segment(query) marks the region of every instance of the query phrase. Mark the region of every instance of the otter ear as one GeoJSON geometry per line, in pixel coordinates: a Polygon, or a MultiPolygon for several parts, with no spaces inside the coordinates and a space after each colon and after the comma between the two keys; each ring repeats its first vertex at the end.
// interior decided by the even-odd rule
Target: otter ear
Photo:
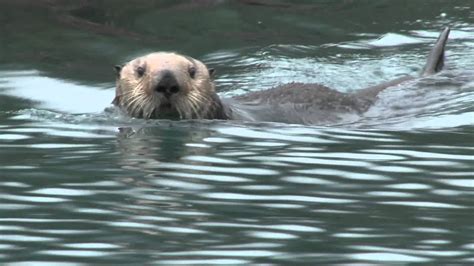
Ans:
{"type": "Polygon", "coordinates": [[[208,69],[209,75],[212,79],[213,78],[215,74],[215,69],[214,68],[210,68],[208,69]]]}
{"type": "Polygon", "coordinates": [[[114,68],[116,75],[117,78],[120,78],[120,74],[123,67],[123,65],[115,65],[114,68]]]}

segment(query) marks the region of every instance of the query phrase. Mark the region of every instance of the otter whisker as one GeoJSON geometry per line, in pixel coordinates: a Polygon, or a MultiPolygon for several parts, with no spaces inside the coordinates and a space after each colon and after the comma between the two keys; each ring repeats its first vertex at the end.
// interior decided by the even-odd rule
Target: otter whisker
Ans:
{"type": "Polygon", "coordinates": [[[200,102],[198,98],[194,95],[190,98],[191,101],[189,102],[191,102],[193,114],[194,114],[193,117],[199,118],[201,117],[200,113],[201,109],[200,106],[200,102]]]}
{"type": "Polygon", "coordinates": [[[184,115],[183,117],[183,111],[184,113],[183,107],[182,100],[178,99],[179,100],[176,100],[175,104],[175,108],[178,113],[180,119],[183,119],[184,115]]]}
{"type": "Polygon", "coordinates": [[[193,113],[198,119],[200,117],[198,113],[198,104],[196,102],[197,100],[195,96],[191,94],[190,94],[188,98],[189,100],[189,105],[191,108],[191,115],[190,119],[194,118],[193,117],[193,113]]]}
{"type": "Polygon", "coordinates": [[[185,98],[181,98],[180,100],[176,102],[176,108],[179,114],[181,120],[182,119],[186,119],[187,117],[187,113],[189,113],[189,104],[187,103],[185,98]]]}
{"type": "MultiPolygon", "coordinates": [[[[143,107],[139,105],[142,103],[146,100],[146,97],[142,94],[136,94],[138,95],[134,95],[132,99],[128,104],[129,110],[130,108],[131,113],[135,114],[141,112],[139,111],[143,111],[143,107]]],[[[137,114],[136,116],[138,116],[137,114]]]]}
{"type": "Polygon", "coordinates": [[[207,109],[208,111],[209,104],[213,104],[213,101],[208,97],[204,95],[200,94],[194,94],[193,93],[192,98],[194,102],[196,106],[197,105],[200,112],[199,114],[195,114],[199,117],[197,118],[203,118],[203,117],[205,113],[207,109]]]}
{"type": "Polygon", "coordinates": [[[178,100],[175,105],[175,108],[178,113],[179,119],[183,119],[183,113],[181,104],[178,100]]]}
{"type": "Polygon", "coordinates": [[[134,95],[134,91],[127,91],[125,92],[120,93],[122,94],[118,94],[116,95],[122,98],[122,99],[126,99],[130,96],[134,95]]]}
{"type": "Polygon", "coordinates": [[[153,97],[148,97],[145,103],[144,110],[144,118],[148,119],[151,118],[151,117],[154,112],[156,108],[153,103],[154,103],[154,101],[153,97]]]}

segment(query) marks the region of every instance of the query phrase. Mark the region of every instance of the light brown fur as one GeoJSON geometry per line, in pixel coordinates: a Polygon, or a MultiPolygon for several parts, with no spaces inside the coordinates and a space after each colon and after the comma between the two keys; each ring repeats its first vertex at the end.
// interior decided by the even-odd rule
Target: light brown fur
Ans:
{"type": "Polygon", "coordinates": [[[215,90],[211,77],[212,72],[201,62],[195,59],[174,53],[162,52],[157,52],[140,57],[133,60],[124,65],[119,71],[116,82],[116,97],[113,103],[122,108],[130,115],[137,118],[173,118],[177,114],[179,119],[200,119],[213,118],[210,114],[215,113],[213,109],[219,108],[220,102],[215,90]],[[171,71],[179,85],[180,90],[176,93],[167,98],[163,94],[157,93],[154,89],[159,81],[163,71],[171,71]],[[143,71],[143,76],[139,75],[138,71],[143,71]],[[190,73],[191,70],[196,73],[192,76],[190,73]]]}

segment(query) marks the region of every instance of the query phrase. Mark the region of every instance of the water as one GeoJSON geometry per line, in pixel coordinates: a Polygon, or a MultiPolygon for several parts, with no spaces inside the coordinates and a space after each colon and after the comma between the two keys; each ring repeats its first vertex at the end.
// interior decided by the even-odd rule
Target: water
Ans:
{"type": "Polygon", "coordinates": [[[0,3],[0,11],[0,150],[0,262],[5,265],[158,264],[367,264],[470,264],[474,263],[474,108],[473,64],[474,40],[474,8],[468,0],[452,2],[444,1],[303,1],[297,5],[285,0],[271,5],[265,1],[172,1],[113,4],[70,4],[47,1],[0,3]],[[439,75],[385,91],[379,103],[360,121],[333,127],[211,121],[147,121],[123,118],[105,111],[113,97],[113,65],[143,53],[155,50],[175,50],[199,58],[218,70],[216,82],[223,97],[294,81],[317,82],[345,91],[355,90],[399,75],[420,71],[424,57],[441,28],[448,24],[454,29],[447,50],[447,69],[439,75]]]}

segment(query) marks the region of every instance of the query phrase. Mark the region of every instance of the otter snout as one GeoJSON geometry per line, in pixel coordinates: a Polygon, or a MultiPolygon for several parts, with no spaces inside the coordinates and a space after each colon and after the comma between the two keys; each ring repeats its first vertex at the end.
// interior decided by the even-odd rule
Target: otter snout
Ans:
{"type": "Polygon", "coordinates": [[[163,70],[158,77],[158,82],[155,88],[155,91],[162,94],[167,98],[171,97],[171,95],[178,93],[180,90],[180,86],[175,76],[172,72],[168,70],[163,70]]]}

